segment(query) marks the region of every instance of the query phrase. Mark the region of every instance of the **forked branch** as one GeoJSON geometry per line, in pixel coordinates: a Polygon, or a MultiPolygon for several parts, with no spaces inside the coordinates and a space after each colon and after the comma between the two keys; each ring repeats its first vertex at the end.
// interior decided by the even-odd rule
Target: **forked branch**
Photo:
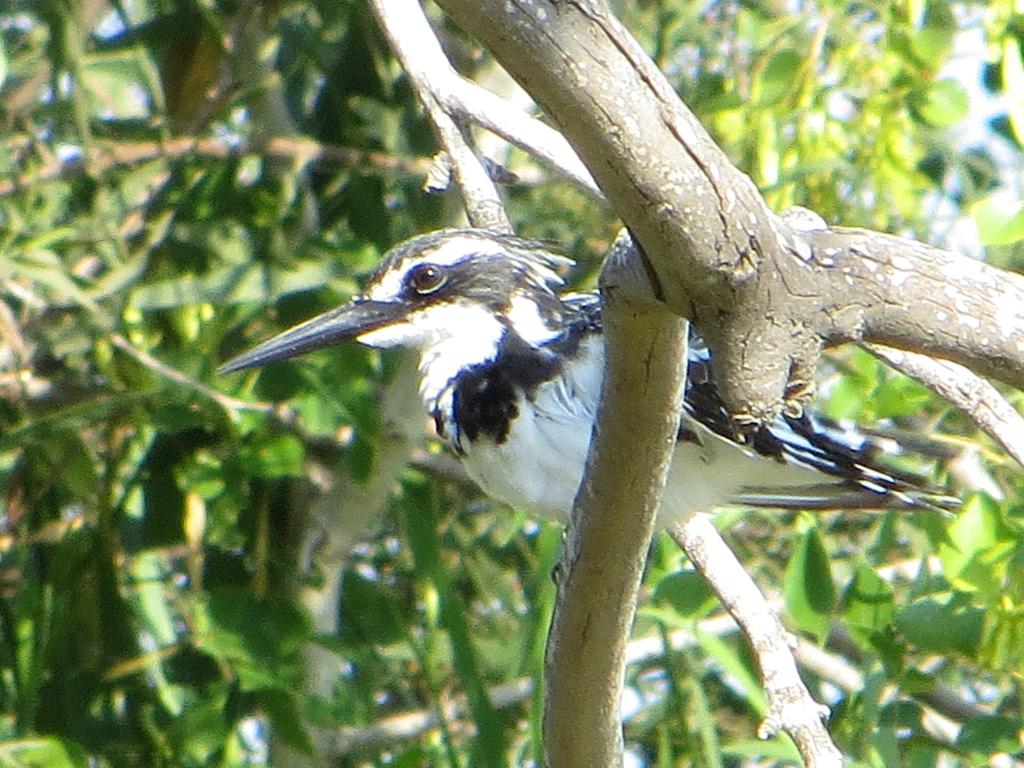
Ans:
{"type": "Polygon", "coordinates": [[[892,236],[855,230],[801,231],[771,212],[749,178],[730,163],[639,45],[601,0],[438,0],[456,22],[479,39],[558,124],[647,255],[663,296],[673,310],[698,323],[712,348],[721,395],[740,423],[765,421],[777,414],[787,400],[806,398],[822,346],[845,341],[877,342],[950,359],[1019,387],[1024,386],[1024,277],[977,264],[973,259],[892,236]]]}

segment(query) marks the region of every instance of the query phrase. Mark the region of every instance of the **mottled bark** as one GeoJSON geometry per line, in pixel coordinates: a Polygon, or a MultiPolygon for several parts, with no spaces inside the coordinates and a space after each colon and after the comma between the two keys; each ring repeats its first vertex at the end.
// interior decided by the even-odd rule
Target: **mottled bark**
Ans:
{"type": "Polygon", "coordinates": [[[623,747],[620,710],[626,652],[654,522],[675,445],[686,358],[686,323],[651,298],[645,276],[636,272],[632,240],[622,236],[610,255],[601,278],[607,364],[598,416],[593,433],[585,476],[576,498],[556,579],[559,591],[545,658],[546,693],[544,712],[545,763],[553,767],[622,765],[623,747]]]}
{"type": "Polygon", "coordinates": [[[438,0],[455,21],[481,41],[557,123],[645,251],[669,307],[696,322],[713,347],[722,395],[739,422],[769,419],[788,401],[796,407],[807,396],[821,347],[842,341],[865,340],[948,358],[1017,386],[1024,386],[1024,278],[982,265],[966,257],[893,236],[856,230],[796,227],[770,211],[749,178],[733,167],[632,36],[599,0],[552,2],[545,0],[438,0]]]}

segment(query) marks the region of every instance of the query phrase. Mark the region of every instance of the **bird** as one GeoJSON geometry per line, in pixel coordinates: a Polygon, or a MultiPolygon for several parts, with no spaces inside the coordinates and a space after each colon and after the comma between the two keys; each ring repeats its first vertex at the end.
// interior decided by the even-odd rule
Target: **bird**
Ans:
{"type": "MultiPolygon", "coordinates": [[[[353,340],[375,348],[405,347],[418,353],[419,395],[438,432],[486,495],[539,517],[566,522],[582,477],[602,384],[604,351],[600,298],[596,292],[563,293],[563,273],[574,263],[545,243],[480,229],[448,229],[417,236],[390,249],[369,279],[361,296],[280,334],[231,359],[218,370],[224,374],[258,367],[353,340]]],[[[752,431],[739,432],[720,396],[713,377],[711,350],[695,330],[691,330],[678,438],[656,521],[663,528],[689,515],[730,505],[804,510],[947,508],[956,503],[917,475],[892,468],[880,460],[887,451],[879,441],[804,410],[801,414],[784,414],[752,431]]]]}

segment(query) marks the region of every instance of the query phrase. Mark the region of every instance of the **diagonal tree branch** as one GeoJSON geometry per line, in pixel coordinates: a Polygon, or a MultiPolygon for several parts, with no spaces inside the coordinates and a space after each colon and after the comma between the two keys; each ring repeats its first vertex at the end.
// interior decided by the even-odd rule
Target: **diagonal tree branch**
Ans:
{"type": "Polygon", "coordinates": [[[476,153],[463,129],[451,115],[434,83],[450,80],[451,67],[417,0],[370,0],[369,5],[378,23],[411,83],[433,126],[439,142],[446,154],[450,169],[461,192],[469,220],[473,226],[503,232],[511,232],[511,226],[498,191],[485,166],[476,153]]]}
{"type": "MultiPolygon", "coordinates": [[[[578,186],[600,198],[601,192],[586,167],[575,154],[562,134],[514,106],[504,99],[460,75],[450,64],[432,30],[420,4],[414,0],[373,0],[371,6],[392,47],[417,91],[449,156],[461,156],[468,146],[459,130],[474,123],[485,127],[514,145],[529,151],[578,186]],[[449,137],[465,145],[454,154],[446,143],[449,137]]],[[[474,176],[466,169],[463,173],[468,182],[477,183],[474,176]]],[[[487,188],[481,184],[475,196],[482,200],[481,192],[487,188]]]]}
{"type": "Polygon", "coordinates": [[[1024,419],[995,387],[963,366],[946,360],[935,359],[915,353],[898,350],[878,344],[868,344],[866,348],[894,368],[925,383],[971,416],[979,426],[997,442],[1019,465],[1024,466],[1024,419]]]}
{"type": "MultiPolygon", "coordinates": [[[[623,415],[613,392],[625,380],[615,351],[609,352],[605,406],[608,410],[595,437],[589,469],[578,499],[563,560],[558,605],[550,637],[547,661],[548,687],[545,714],[547,760],[554,765],[616,764],[621,758],[621,734],[617,703],[621,693],[624,645],[632,621],[643,560],[658,493],[649,493],[659,480],[657,455],[633,457],[639,460],[624,471],[621,456],[612,468],[603,469],[617,450],[615,440],[601,441],[623,415]],[[639,499],[619,481],[623,478],[653,478],[647,486],[639,488],[639,499]],[[639,503],[641,513],[622,531],[621,510],[639,503]]],[[[799,678],[784,631],[752,583],[719,566],[727,559],[734,560],[708,520],[698,519],[679,527],[678,536],[738,618],[757,650],[771,706],[764,734],[783,728],[792,735],[809,765],[838,765],[842,760],[821,722],[821,708],[813,702],[799,678]]],[[[746,179],[733,170],[736,187],[752,195],[750,223],[766,222],[787,265],[800,270],[822,268],[822,273],[848,275],[851,271],[842,259],[862,256],[856,247],[837,250],[833,245],[817,243],[816,238],[838,234],[817,224],[794,226],[772,214],[746,179]],[[834,273],[826,271],[839,264],[834,273]]],[[[791,387],[809,372],[800,367],[813,361],[823,343],[861,334],[864,326],[834,312],[809,348],[811,356],[792,366],[797,375],[787,370],[785,384],[791,387]]],[[[749,242],[738,250],[743,257],[730,266],[749,275],[756,271],[764,254],[755,234],[748,231],[749,242]]],[[[450,83],[444,88],[434,85],[434,94],[453,92],[458,78],[440,55],[433,69],[435,81],[450,83]]],[[[717,212],[723,226],[735,211],[734,200],[719,195],[717,212]]],[[[629,421],[629,433],[617,445],[638,444],[636,416],[629,421]]],[[[792,288],[786,284],[782,297],[769,295],[769,304],[792,300],[792,288]]],[[[646,321],[633,316],[631,329],[643,335],[646,321]]],[[[669,295],[654,263],[658,291],[669,295]]],[[[656,423],[640,430],[649,435],[658,431],[656,423]]],[[[611,319],[616,313],[613,299],[606,308],[611,319]]],[[[887,286],[898,282],[899,277],[885,280],[887,286]]],[[[484,98],[469,90],[465,97],[484,98]]],[[[707,135],[694,131],[695,141],[707,135]]],[[[467,113],[465,99],[458,109],[467,113]]]]}
{"type": "MultiPolygon", "coordinates": [[[[545,750],[551,765],[615,765],[622,760],[622,737],[619,713],[625,656],[649,542],[674,443],[685,370],[685,323],[650,299],[647,275],[636,271],[629,237],[619,240],[621,259],[609,258],[603,280],[606,363],[600,415],[586,473],[569,527],[546,661],[545,750]],[[636,509],[638,513],[623,521],[621,509],[636,509]],[[621,478],[637,478],[624,484],[621,478]]],[[[451,70],[418,5],[412,0],[372,0],[371,5],[423,102],[440,138],[451,156],[454,148],[472,154],[471,148],[452,133],[454,125],[431,82],[451,77],[451,70]]],[[[501,203],[484,186],[463,183],[464,195],[473,225],[507,229],[507,221],[486,220],[501,203]]],[[[466,166],[476,178],[478,167],[467,159],[466,166]]],[[[458,180],[459,158],[452,156],[458,180]]]]}
{"type": "Polygon", "coordinates": [[[823,723],[829,709],[815,703],[800,677],[790,644],[790,637],[758,588],[720,536],[708,515],[700,514],[672,526],[671,535],[706,579],[726,609],[739,625],[752,647],[759,665],[768,703],[768,713],[759,730],[760,738],[769,738],[782,729],[791,736],[807,766],[841,766],[843,761],[841,753],[832,741],[823,723]]]}
{"type": "Polygon", "coordinates": [[[450,76],[438,84],[439,94],[451,111],[462,119],[484,127],[516,146],[535,155],[546,165],[594,196],[603,199],[603,195],[593,178],[562,135],[551,127],[527,114],[496,94],[462,77],[452,69],[450,76]]]}
{"type": "MultiPolygon", "coordinates": [[[[802,390],[823,344],[907,331],[893,317],[906,307],[893,298],[906,279],[906,248],[932,263],[938,250],[874,233],[873,250],[865,251],[859,242],[833,243],[858,232],[792,225],[771,213],[749,181],[730,165],[669,89],[665,90],[656,70],[606,10],[596,4],[578,3],[561,7],[577,11],[619,50],[628,66],[661,101],[661,119],[698,169],[696,186],[685,190],[663,185],[664,177],[642,178],[651,167],[626,162],[625,211],[631,194],[640,225],[650,234],[652,200],[656,214],[656,247],[680,241],[671,224],[683,222],[681,260],[651,259],[657,291],[679,312],[699,318],[708,309],[685,281],[665,282],[692,261],[714,276],[703,281],[712,309],[722,317],[721,301],[744,310],[717,327],[722,376],[730,383],[754,373],[732,393],[746,407],[745,397],[766,395],[755,389],[777,387],[802,390]],[[706,192],[717,218],[702,231],[686,229],[692,208],[680,215],[673,203],[701,198],[706,192]],[[751,306],[781,312],[794,305],[796,314],[761,330],[762,312],[750,312],[751,306]],[[849,301],[856,294],[841,287],[863,281],[875,302],[849,301]],[[902,249],[895,256],[885,250],[890,245],[902,249]],[[852,304],[859,312],[843,313],[852,304]]],[[[606,296],[609,327],[630,328],[632,350],[615,352],[616,331],[611,329],[603,417],[597,430],[588,472],[578,498],[561,571],[560,595],[547,657],[548,695],[545,714],[547,758],[554,765],[616,764],[622,757],[618,712],[624,645],[632,620],[644,556],[667,457],[654,442],[624,471],[620,455],[614,463],[616,441],[604,438],[628,412],[614,393],[638,371],[661,366],[654,349],[636,349],[636,340],[668,328],[662,312],[627,298],[617,309],[614,291],[606,296]],[[638,505],[640,514],[623,526],[620,510],[638,505]],[[615,368],[631,358],[633,371],[615,368]],[[644,478],[622,486],[621,478],[644,478]]],[[[719,589],[725,603],[734,610],[757,649],[772,707],[763,732],[784,728],[792,734],[809,765],[838,765],[841,758],[820,721],[821,712],[800,681],[783,631],[759,594],[739,598],[742,584],[717,580],[724,545],[706,520],[698,519],[679,527],[678,536],[719,589]]],[[[462,103],[450,95],[461,86],[423,89],[448,112],[467,113],[465,97],[477,95],[467,90],[462,103]]],[[[432,82],[460,82],[438,48],[430,46],[432,82]]],[[[665,421],[639,424],[634,414],[617,445],[637,444],[636,431],[655,437],[665,421]]],[[[740,413],[753,422],[775,412],[779,395],[740,413]]],[[[970,344],[954,333],[952,347],[970,352],[970,344]]],[[[506,12],[535,12],[540,6],[508,6],[506,12]]],[[[550,35],[546,9],[541,8],[536,19],[550,35]]],[[[628,108],[621,111],[629,122],[636,116],[628,108]]],[[[420,35],[430,27],[420,17],[420,35]]],[[[605,170],[616,173],[614,161],[605,170]]]]}
{"type": "MultiPolygon", "coordinates": [[[[603,199],[602,194],[572,148],[559,133],[487,90],[463,78],[448,65],[436,69],[430,85],[452,113],[491,129],[518,147],[532,154],[584,189],[603,199]]],[[[916,378],[962,409],[1013,458],[1024,467],[1024,419],[994,387],[967,368],[947,361],[932,361],[918,354],[869,343],[866,347],[891,365],[916,378]]],[[[896,266],[900,266],[904,243],[948,259],[957,265],[949,267],[965,279],[985,283],[969,286],[964,296],[982,296],[989,286],[996,285],[999,291],[1000,279],[1019,280],[1019,275],[999,271],[971,259],[964,270],[965,257],[925,245],[886,235],[859,230],[834,230],[816,213],[795,207],[781,215],[802,244],[799,249],[806,254],[818,250],[817,260],[834,266],[837,246],[820,240],[839,233],[860,234],[894,242],[896,266]]],[[[1014,307],[1015,295],[1011,295],[999,302],[983,302],[965,315],[967,328],[972,326],[978,311],[990,310],[1005,313],[1014,307]]],[[[992,376],[1005,379],[1005,372],[987,359],[977,361],[980,367],[993,369],[992,376]]],[[[982,336],[977,343],[982,348],[991,347],[992,340],[982,336]]],[[[932,295],[927,290],[920,300],[929,301],[932,295]]],[[[871,264],[866,270],[877,271],[877,265],[871,264]]],[[[1000,325],[1004,320],[998,316],[993,321],[1000,325]]],[[[847,249],[857,250],[857,245],[847,245],[847,249]]],[[[858,335],[855,327],[850,335],[858,335]]]]}

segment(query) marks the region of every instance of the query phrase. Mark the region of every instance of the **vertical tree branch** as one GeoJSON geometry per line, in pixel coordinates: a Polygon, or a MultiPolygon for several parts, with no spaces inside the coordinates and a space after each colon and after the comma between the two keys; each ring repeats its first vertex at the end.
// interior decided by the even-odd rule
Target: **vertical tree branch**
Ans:
{"type": "Polygon", "coordinates": [[[546,760],[553,768],[621,765],[623,748],[620,713],[626,650],[647,552],[676,437],[686,357],[686,323],[656,303],[638,297],[636,276],[624,262],[633,249],[630,239],[621,237],[610,255],[602,279],[606,358],[601,402],[592,437],[586,472],[575,502],[557,575],[559,590],[547,648],[544,729],[546,760]]]}
{"type": "Polygon", "coordinates": [[[454,20],[481,41],[559,125],[622,219],[643,246],[669,306],[698,323],[714,354],[714,368],[722,400],[741,426],[770,421],[784,405],[799,406],[825,344],[865,340],[942,356],[1019,387],[1024,380],[1024,277],[909,240],[872,232],[834,228],[804,231],[772,213],[748,177],[732,165],[603,0],[437,0],[454,20]]]}

